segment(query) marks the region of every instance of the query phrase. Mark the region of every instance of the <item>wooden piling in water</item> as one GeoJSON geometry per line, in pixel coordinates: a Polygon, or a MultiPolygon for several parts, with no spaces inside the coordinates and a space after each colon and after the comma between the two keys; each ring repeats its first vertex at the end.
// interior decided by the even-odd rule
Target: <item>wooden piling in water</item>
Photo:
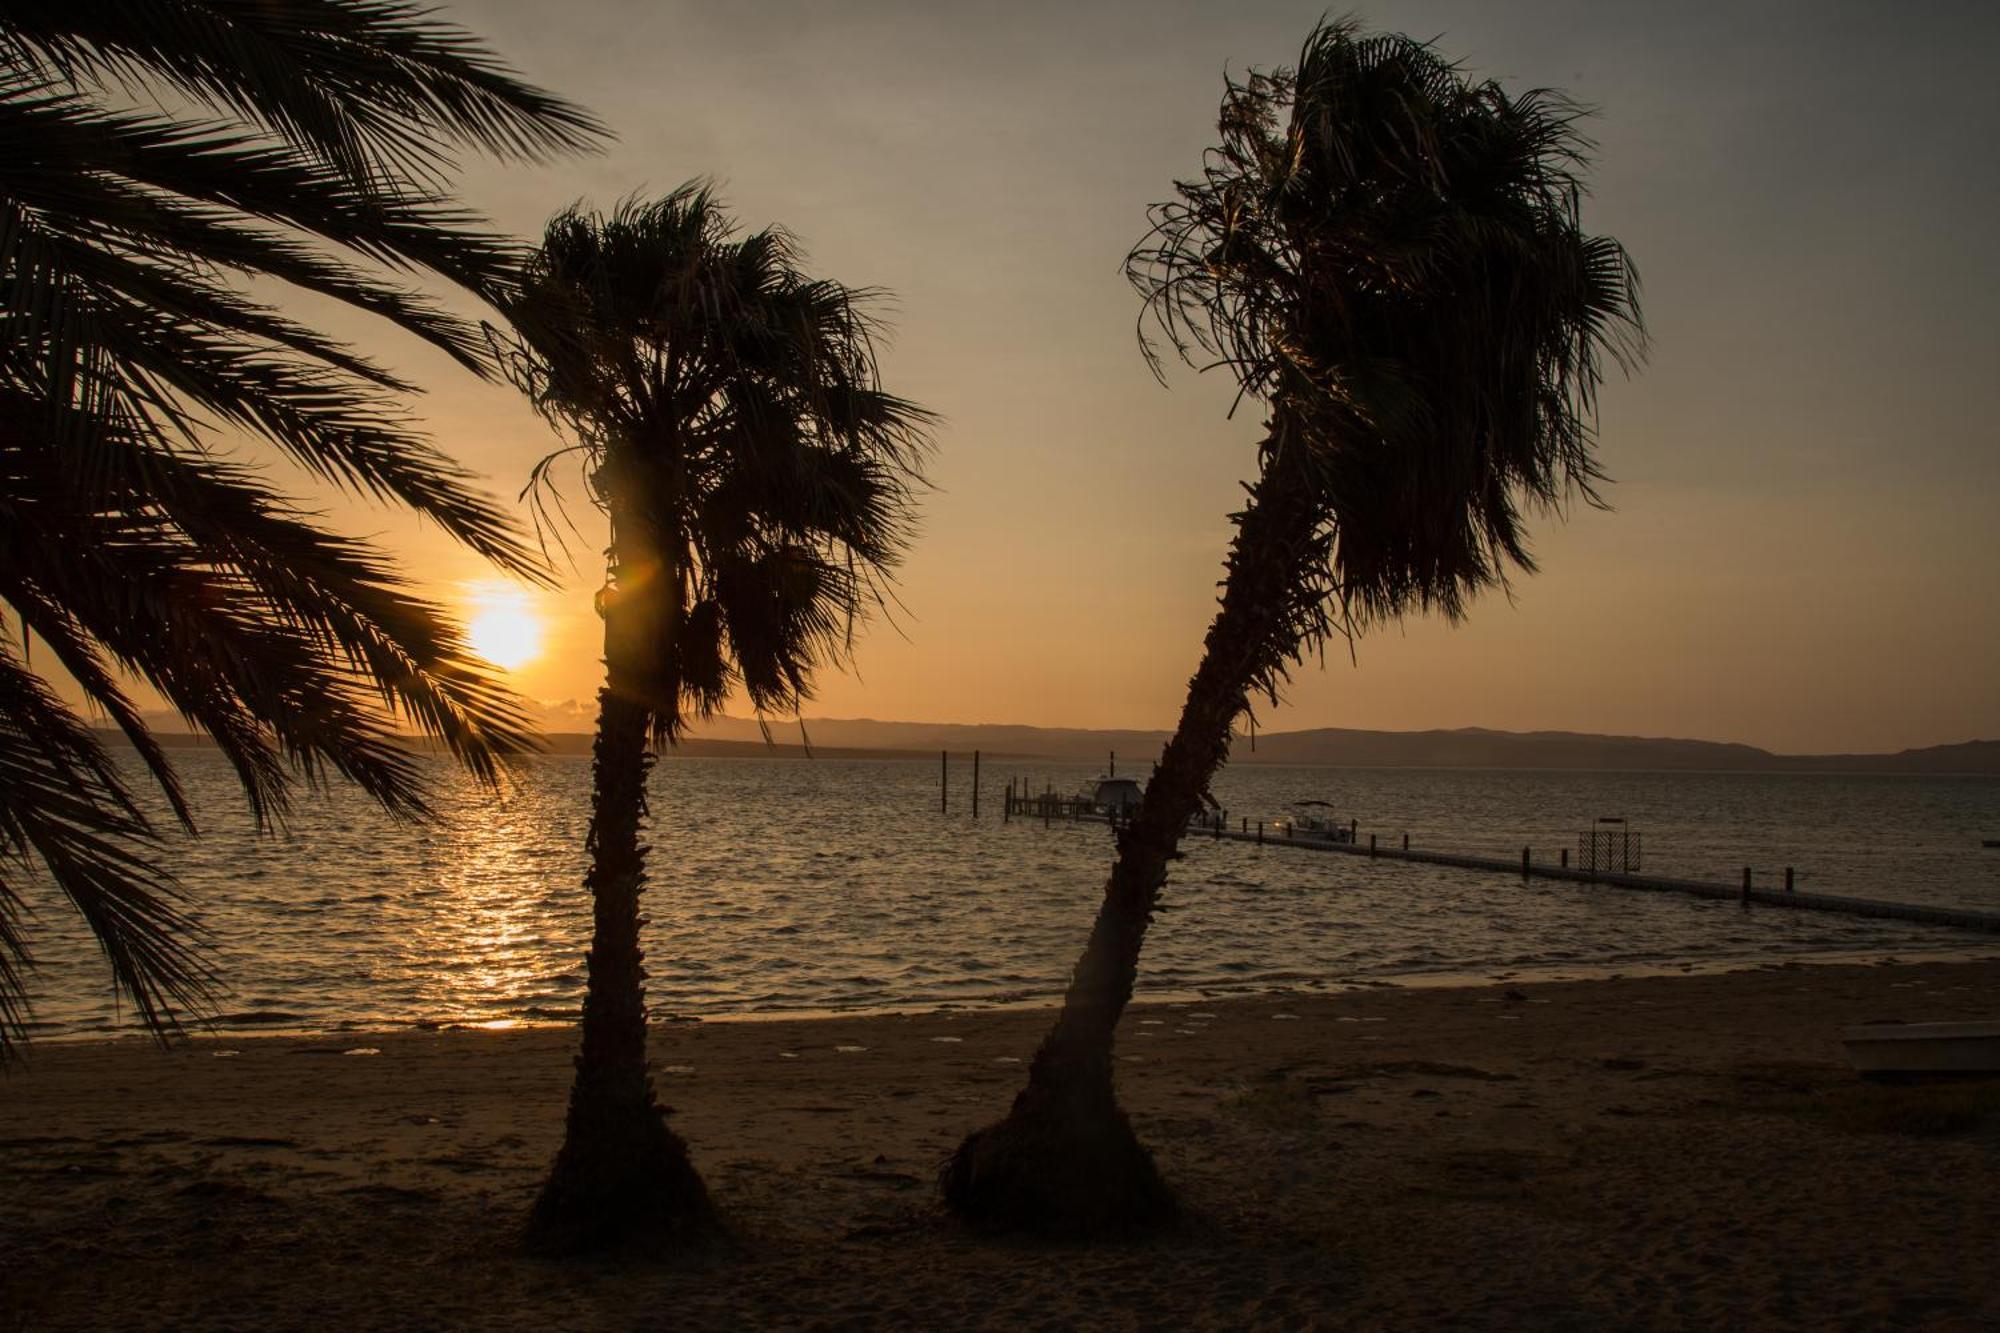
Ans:
{"type": "Polygon", "coordinates": [[[1784,870],[1784,891],[1790,893],[1794,892],[1794,868],[1790,866],[1786,866],[1784,870]]]}
{"type": "Polygon", "coordinates": [[[948,813],[948,751],[941,751],[941,813],[948,813]]]}
{"type": "Polygon", "coordinates": [[[973,756],[972,807],[972,817],[976,820],[979,814],[980,779],[980,751],[975,749],[973,756]]]}
{"type": "Polygon", "coordinates": [[[1747,908],[1751,902],[1752,882],[1752,868],[1747,865],[1743,867],[1741,884],[1740,903],[1747,908]]]}
{"type": "Polygon", "coordinates": [[[1524,845],[1521,858],[1521,873],[1524,878],[1530,877],[1532,873],[1531,864],[1531,849],[1524,845]]]}

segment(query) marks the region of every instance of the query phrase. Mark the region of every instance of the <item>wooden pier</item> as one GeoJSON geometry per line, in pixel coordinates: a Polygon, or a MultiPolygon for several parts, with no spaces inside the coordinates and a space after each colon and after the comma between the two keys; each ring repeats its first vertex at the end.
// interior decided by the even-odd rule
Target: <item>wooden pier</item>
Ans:
{"type": "MultiPolygon", "coordinates": [[[[1633,890],[1676,893],[1793,910],[1823,911],[1863,917],[1898,920],[2000,934],[2000,912],[1793,891],[1791,869],[1786,869],[1783,888],[1757,886],[1748,866],[1737,884],[1569,866],[1565,852],[1557,860],[1537,859],[1526,846],[1518,859],[1440,852],[1410,847],[1405,834],[1400,846],[1379,845],[1375,834],[1349,841],[1281,832],[1285,825],[1240,819],[1234,827],[1225,816],[1196,816],[1182,841],[1205,839],[1238,841],[1386,860],[1401,861],[1575,882],[1633,890]]],[[[1117,819],[1098,810],[1089,799],[1047,793],[1018,793],[1009,785],[1004,818],[1056,822],[1116,823],[1117,819]]]]}

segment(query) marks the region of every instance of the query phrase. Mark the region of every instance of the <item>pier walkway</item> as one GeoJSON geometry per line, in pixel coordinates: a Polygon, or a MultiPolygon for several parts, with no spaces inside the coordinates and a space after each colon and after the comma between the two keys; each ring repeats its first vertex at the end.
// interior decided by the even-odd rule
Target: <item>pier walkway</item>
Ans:
{"type": "MultiPolygon", "coordinates": [[[[1831,912],[2000,934],[2000,912],[1938,905],[1906,903],[1755,886],[1747,866],[1740,885],[1574,866],[1535,858],[1527,847],[1519,859],[1448,853],[1393,845],[1378,845],[1375,835],[1344,842],[1321,836],[1296,836],[1266,828],[1262,821],[1231,828],[1226,819],[1193,823],[1183,841],[1199,839],[1228,840],[1385,860],[1402,861],[1561,880],[1633,890],[1677,893],[1785,909],[1831,912]]],[[[1110,824],[1113,818],[1079,799],[1048,794],[1007,795],[1006,817],[1012,819],[1110,824]]]]}

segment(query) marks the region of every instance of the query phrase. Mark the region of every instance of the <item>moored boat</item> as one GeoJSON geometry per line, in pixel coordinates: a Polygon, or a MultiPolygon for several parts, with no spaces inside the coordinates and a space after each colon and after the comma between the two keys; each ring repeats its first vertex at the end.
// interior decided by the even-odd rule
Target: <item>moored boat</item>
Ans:
{"type": "Polygon", "coordinates": [[[1322,800],[1304,800],[1293,803],[1298,813],[1288,819],[1284,826],[1286,835],[1293,838],[1342,843],[1350,842],[1353,838],[1352,825],[1341,823],[1332,816],[1332,803],[1322,800]]]}

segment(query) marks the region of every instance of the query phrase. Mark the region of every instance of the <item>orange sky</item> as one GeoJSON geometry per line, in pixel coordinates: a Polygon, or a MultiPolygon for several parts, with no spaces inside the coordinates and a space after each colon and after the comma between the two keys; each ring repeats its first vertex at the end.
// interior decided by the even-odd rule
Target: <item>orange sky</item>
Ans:
{"type": "MultiPolygon", "coordinates": [[[[1488,726],[1699,736],[1797,751],[1886,749],[2000,735],[2000,523],[1996,523],[1996,267],[1990,252],[2000,100],[1984,67],[1997,27],[1982,6],[1787,6],[1411,3],[1376,5],[1371,24],[1442,38],[1445,50],[1517,85],[1557,84],[1596,104],[1600,160],[1588,225],[1624,239],[1640,265],[1656,348],[1649,370],[1603,394],[1603,454],[1616,510],[1536,527],[1544,573],[1478,605],[1464,627],[1420,621],[1362,642],[1358,662],[1308,668],[1266,728],[1488,726]]],[[[878,626],[861,644],[858,676],[825,675],[809,715],[1086,726],[1170,726],[1196,657],[1257,419],[1225,420],[1228,385],[1182,372],[1159,388],[1134,350],[1135,301],[1118,270],[1150,204],[1198,164],[1226,68],[1288,62],[1320,10],[1303,4],[664,4],[646,0],[463,0],[446,8],[532,78],[587,103],[622,135],[606,155],[542,170],[474,165],[462,181],[470,202],[526,234],[558,207],[713,175],[745,223],[784,222],[803,237],[817,272],[898,295],[886,385],[943,413],[932,495],[902,582],[902,633],[878,626]]],[[[516,398],[363,319],[300,299],[289,306],[339,330],[430,387],[417,406],[442,445],[512,495],[550,438],[516,398]]],[[[592,542],[563,594],[531,599],[545,623],[544,652],[513,677],[537,701],[588,700],[598,680],[592,542]]],[[[400,516],[336,502],[341,525],[384,535],[443,596],[465,606],[490,571],[400,516]]]]}

